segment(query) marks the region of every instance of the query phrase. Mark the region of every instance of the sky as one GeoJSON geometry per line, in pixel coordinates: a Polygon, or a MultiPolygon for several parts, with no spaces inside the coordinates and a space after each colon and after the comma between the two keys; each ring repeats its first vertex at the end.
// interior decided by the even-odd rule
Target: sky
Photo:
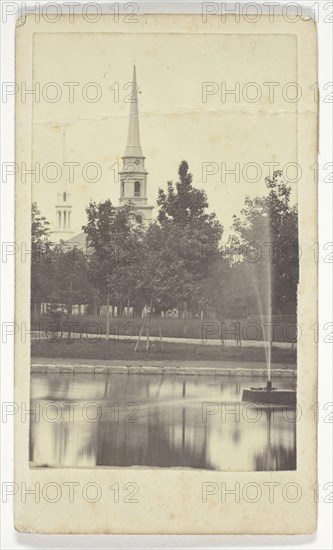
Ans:
{"type": "MultiPolygon", "coordinates": [[[[208,197],[209,209],[215,212],[225,229],[225,235],[229,235],[233,214],[239,214],[246,195],[261,195],[265,193],[264,179],[271,169],[263,163],[278,162],[280,167],[297,162],[297,103],[287,101],[288,83],[297,81],[297,41],[293,35],[239,34],[157,34],[95,33],[91,32],[63,33],[35,33],[33,52],[33,80],[41,89],[40,100],[34,103],[32,112],[33,164],[40,163],[41,181],[33,183],[33,199],[53,227],[58,193],[68,191],[72,207],[72,227],[77,234],[86,220],[85,208],[91,199],[97,201],[109,199],[117,206],[120,192],[118,175],[126,143],[133,63],[136,63],[138,84],[141,143],[148,173],[148,203],[155,205],[159,187],[165,188],[169,180],[176,181],[179,162],[186,160],[193,175],[193,185],[204,189],[208,197]],[[73,170],[74,181],[69,181],[69,169],[63,162],[78,163],[73,170]],[[240,178],[224,173],[223,168],[233,170],[238,163],[240,178]],[[223,90],[238,88],[240,93],[223,95],[223,90]],[[272,89],[267,83],[275,82],[273,98],[272,89]],[[99,165],[98,174],[90,162],[99,165]],[[203,90],[210,92],[203,99],[203,90]],[[61,168],[54,170],[52,162],[61,168]]],[[[292,183],[294,201],[297,196],[297,183],[292,183]]],[[[292,166],[287,175],[293,179],[295,174],[292,166]]]]}

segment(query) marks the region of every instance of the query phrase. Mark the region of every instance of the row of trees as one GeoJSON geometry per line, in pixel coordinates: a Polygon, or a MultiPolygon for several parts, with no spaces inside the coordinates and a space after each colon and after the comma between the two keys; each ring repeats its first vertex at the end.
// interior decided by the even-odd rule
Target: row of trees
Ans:
{"type": "Polygon", "coordinates": [[[238,217],[234,216],[232,237],[222,244],[223,228],[215,214],[208,211],[208,202],[205,192],[194,187],[187,162],[183,161],[179,167],[177,183],[167,183],[167,190],[159,190],[157,220],[146,229],[134,222],[130,204],[116,208],[108,200],[98,204],[91,202],[86,210],[88,223],[82,228],[87,238],[87,248],[70,250],[65,244],[51,245],[47,220],[41,216],[35,203],[32,209],[32,302],[35,309],[42,302],[65,303],[70,311],[73,303],[88,303],[95,309],[102,304],[115,304],[121,312],[125,306],[133,306],[138,314],[145,303],[158,311],[176,308],[195,314],[209,310],[222,317],[256,312],[257,303],[260,311],[266,308],[271,294],[273,312],[296,312],[296,296],[298,277],[297,234],[297,208],[290,205],[290,188],[283,180],[281,172],[275,172],[272,179],[266,179],[267,196],[246,199],[244,207],[238,217]],[[289,254],[294,250],[294,258],[289,254]]]}

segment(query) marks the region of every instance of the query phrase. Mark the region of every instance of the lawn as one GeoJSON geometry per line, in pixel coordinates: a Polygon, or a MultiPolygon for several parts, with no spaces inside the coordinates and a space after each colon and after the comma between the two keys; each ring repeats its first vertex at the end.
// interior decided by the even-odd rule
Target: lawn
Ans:
{"type": "MultiPolygon", "coordinates": [[[[137,352],[134,351],[134,343],[112,340],[105,340],[93,341],[77,339],[73,340],[69,343],[66,339],[58,339],[54,341],[44,340],[32,342],[31,353],[33,357],[43,357],[69,359],[123,360],[125,365],[132,360],[157,361],[220,361],[224,360],[239,361],[246,361],[262,363],[266,363],[265,352],[263,348],[247,347],[236,347],[217,345],[204,345],[164,343],[164,352],[162,352],[159,342],[152,343],[148,352],[145,348],[145,342],[141,343],[137,352]]],[[[296,351],[288,349],[279,349],[272,347],[272,363],[283,363],[296,366],[296,351]]]]}

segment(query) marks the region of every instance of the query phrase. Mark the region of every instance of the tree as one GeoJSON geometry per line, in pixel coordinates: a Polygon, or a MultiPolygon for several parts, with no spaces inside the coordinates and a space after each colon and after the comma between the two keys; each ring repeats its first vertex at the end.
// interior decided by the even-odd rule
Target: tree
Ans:
{"type": "Polygon", "coordinates": [[[125,304],[128,305],[134,298],[136,294],[136,278],[137,268],[135,264],[136,257],[142,235],[142,229],[140,225],[134,222],[131,211],[133,207],[130,203],[116,209],[109,200],[97,204],[92,201],[86,210],[89,219],[83,230],[87,234],[88,256],[90,279],[97,288],[100,302],[107,305],[107,327],[109,323],[109,310],[110,300],[119,307],[120,312],[125,304]]]}
{"type": "Polygon", "coordinates": [[[270,301],[273,313],[288,312],[296,313],[296,298],[299,273],[298,240],[298,220],[297,205],[290,205],[291,187],[285,182],[281,171],[275,171],[271,179],[267,177],[265,181],[269,193],[265,196],[252,199],[247,196],[240,216],[234,216],[233,225],[234,234],[229,240],[229,248],[237,251],[241,258],[244,275],[244,279],[254,287],[262,304],[267,306],[270,301]]]}
{"type": "Polygon", "coordinates": [[[190,228],[200,243],[215,243],[220,240],[223,232],[223,228],[217,219],[215,213],[207,213],[208,203],[206,194],[203,190],[193,187],[192,183],[193,177],[189,170],[187,161],[181,161],[178,171],[179,181],[174,185],[170,180],[167,184],[167,194],[161,189],[159,189],[157,203],[160,208],[158,215],[158,221],[162,227],[167,227],[170,223],[175,224],[182,228],[190,228]]]}
{"type": "Polygon", "coordinates": [[[193,263],[201,264],[201,250],[196,243],[191,242],[189,233],[176,225],[170,224],[167,230],[156,223],[151,225],[147,231],[141,253],[140,272],[139,276],[140,284],[140,293],[145,303],[150,304],[159,311],[178,307],[183,308],[184,302],[188,305],[192,305],[200,294],[200,288],[201,276],[198,270],[193,269],[193,263]]]}
{"type": "Polygon", "coordinates": [[[143,267],[145,274],[141,279],[143,283],[142,292],[146,296],[150,295],[152,302],[161,309],[167,309],[175,307],[183,309],[185,318],[188,310],[196,311],[203,299],[205,282],[212,268],[212,262],[205,261],[207,247],[216,247],[221,239],[223,228],[216,218],[216,214],[207,212],[208,202],[204,191],[192,186],[192,175],[189,171],[187,162],[182,160],[178,172],[179,180],[174,184],[168,181],[166,193],[160,188],[157,203],[159,207],[157,223],[152,225],[147,232],[145,244],[145,260],[143,267]]]}
{"type": "Polygon", "coordinates": [[[31,210],[31,310],[36,311],[42,302],[48,299],[50,287],[50,271],[52,268],[52,253],[51,244],[49,240],[50,233],[49,224],[46,218],[41,215],[36,202],[33,202],[31,210]]]}
{"type": "Polygon", "coordinates": [[[49,223],[45,217],[41,216],[37,203],[33,201],[31,211],[32,215],[31,238],[32,245],[35,246],[42,244],[48,243],[50,234],[49,223]]]}
{"type": "Polygon", "coordinates": [[[72,304],[86,304],[93,301],[93,288],[89,281],[88,264],[87,260],[83,252],[77,248],[69,249],[64,242],[54,247],[53,252],[53,274],[50,295],[50,301],[59,304],[66,304],[68,316],[72,314],[72,304]]]}

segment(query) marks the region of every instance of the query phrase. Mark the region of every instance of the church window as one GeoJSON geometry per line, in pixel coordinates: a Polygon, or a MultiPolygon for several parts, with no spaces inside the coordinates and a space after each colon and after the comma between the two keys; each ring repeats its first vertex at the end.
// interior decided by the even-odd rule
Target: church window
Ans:
{"type": "Polygon", "coordinates": [[[135,218],[137,223],[142,223],[142,219],[143,220],[141,215],[136,215],[135,218]]]}
{"type": "Polygon", "coordinates": [[[124,197],[125,191],[125,183],[123,179],[121,182],[121,196],[124,197]]]}
{"type": "Polygon", "coordinates": [[[136,197],[140,197],[140,190],[141,186],[140,181],[135,181],[134,188],[134,196],[136,197]]]}
{"type": "Polygon", "coordinates": [[[66,202],[67,197],[67,193],[65,191],[63,194],[63,202],[66,202]]]}

